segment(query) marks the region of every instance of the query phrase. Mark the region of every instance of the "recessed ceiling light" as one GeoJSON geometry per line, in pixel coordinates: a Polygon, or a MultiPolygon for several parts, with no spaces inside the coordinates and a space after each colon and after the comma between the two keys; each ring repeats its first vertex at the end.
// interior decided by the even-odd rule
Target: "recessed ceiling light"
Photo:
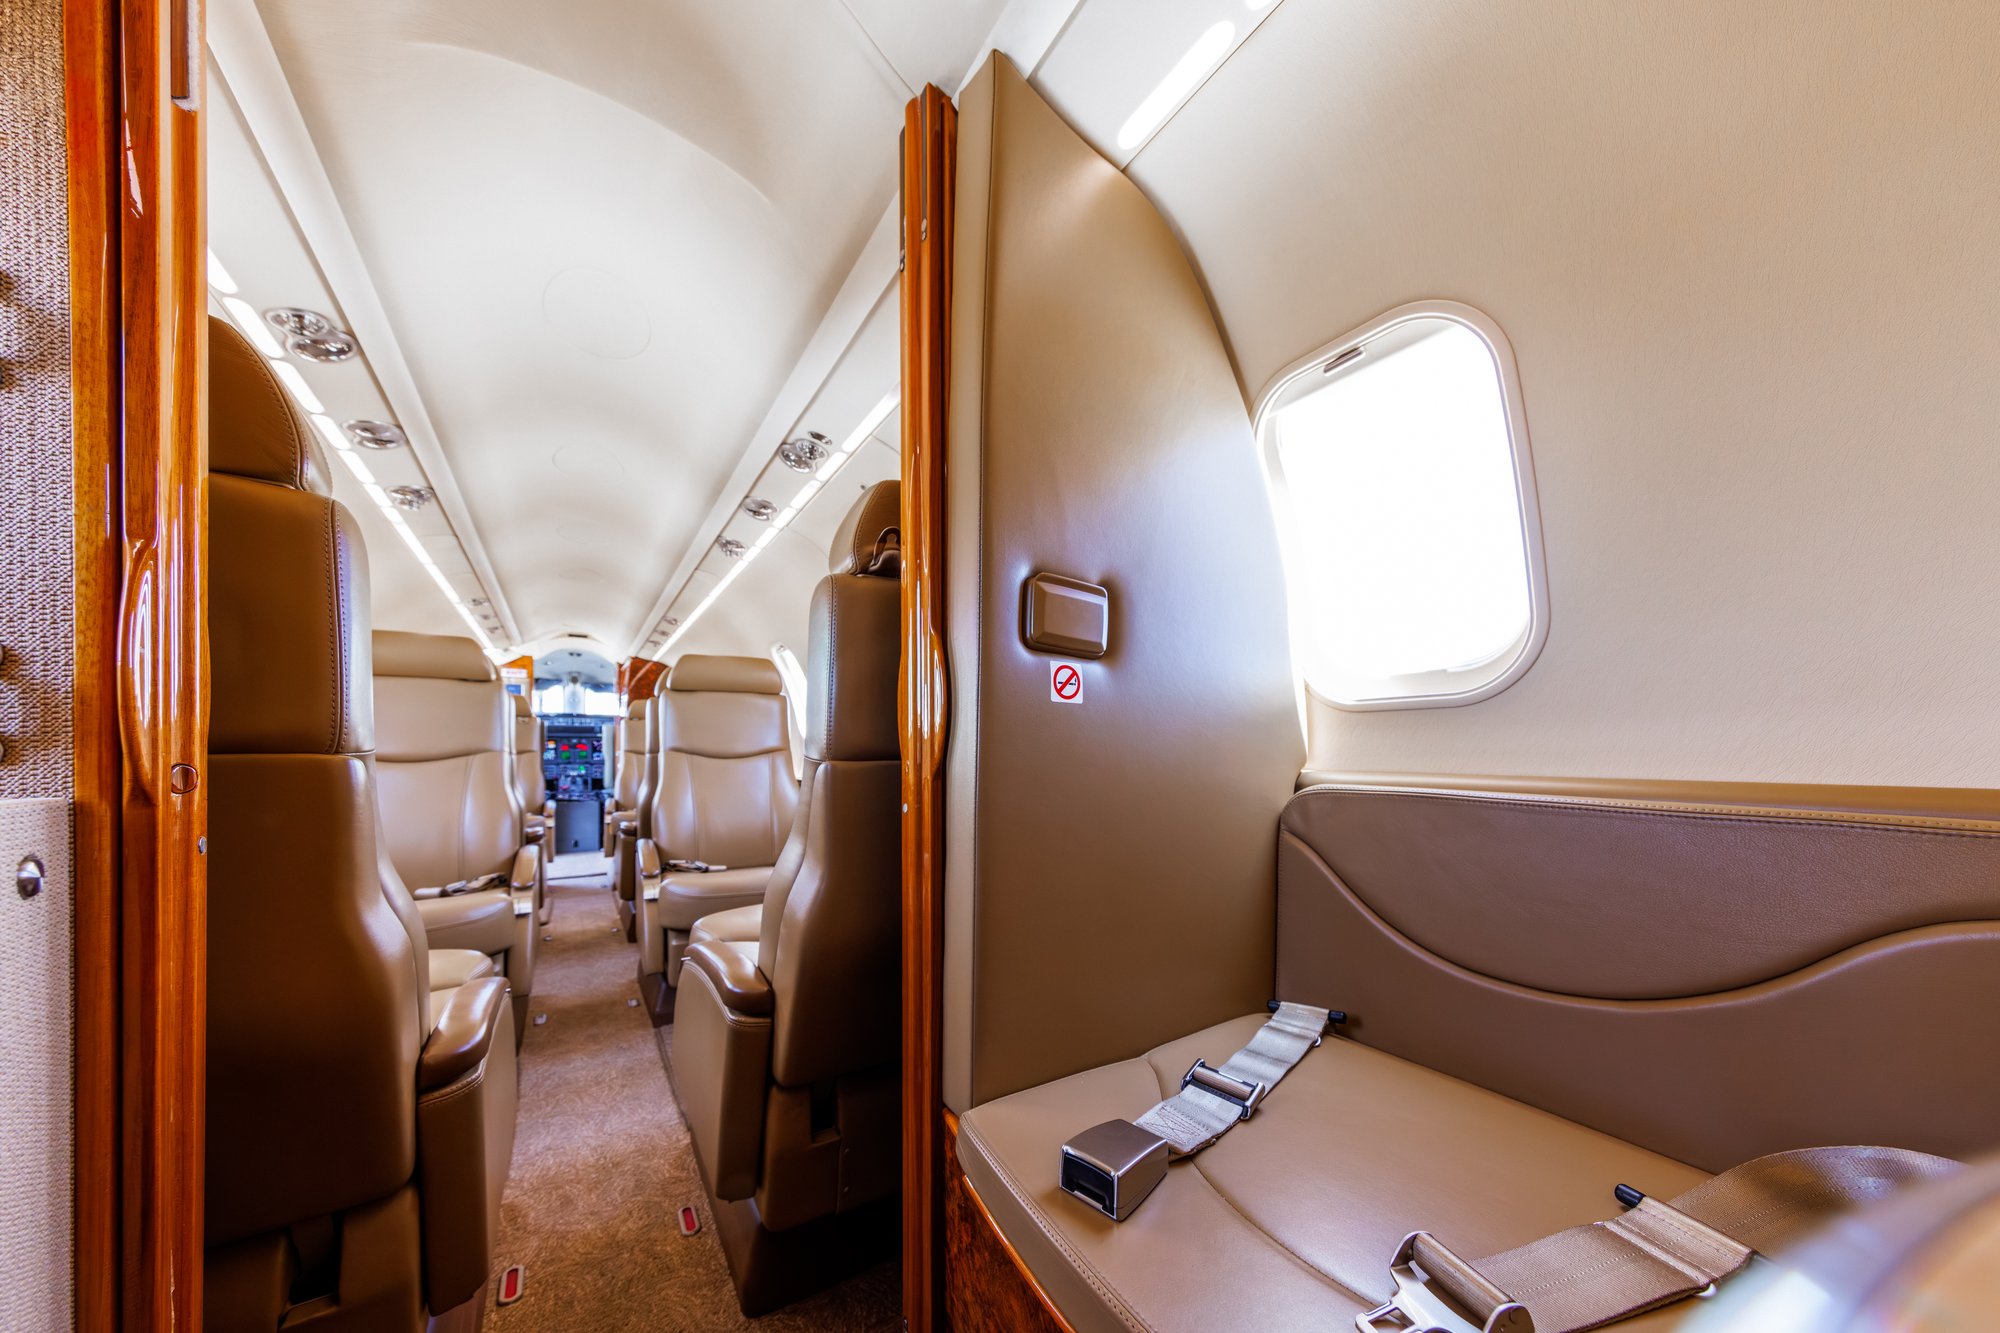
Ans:
{"type": "Polygon", "coordinates": [[[434,493],[430,488],[406,485],[386,488],[386,493],[399,508],[413,511],[423,509],[434,497],[434,493]]]}
{"type": "Polygon", "coordinates": [[[359,352],[358,343],[351,335],[339,330],[332,330],[318,335],[294,337],[288,344],[291,353],[304,359],[320,363],[337,363],[354,358],[359,352]]]}
{"type": "Polygon", "coordinates": [[[772,501],[752,496],[744,501],[742,510],[755,520],[768,522],[777,511],[777,507],[772,501]]]}
{"type": "Polygon", "coordinates": [[[745,543],[735,539],[724,537],[718,543],[718,548],[724,556],[734,560],[742,557],[747,549],[745,543]]]}
{"type": "Polygon", "coordinates": [[[343,427],[354,443],[364,448],[383,450],[396,448],[406,443],[406,435],[398,426],[389,422],[362,419],[346,421],[343,427]]]}
{"type": "Polygon", "coordinates": [[[809,431],[804,435],[785,442],[778,451],[779,460],[791,470],[803,473],[812,473],[831,451],[831,441],[827,436],[815,431],[809,431]]]}
{"type": "Polygon", "coordinates": [[[336,325],[327,317],[317,312],[301,308],[281,307],[265,311],[264,318],[274,328],[292,337],[316,337],[336,331],[336,325]]]}

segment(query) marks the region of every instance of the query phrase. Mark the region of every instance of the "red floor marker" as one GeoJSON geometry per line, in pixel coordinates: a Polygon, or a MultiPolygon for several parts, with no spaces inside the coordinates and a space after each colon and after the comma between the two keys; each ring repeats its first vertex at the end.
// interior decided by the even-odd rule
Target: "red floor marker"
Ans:
{"type": "Polygon", "coordinates": [[[693,1206],[683,1205],[678,1211],[680,1233],[685,1237],[694,1235],[699,1229],[699,1217],[693,1206]]]}
{"type": "Polygon", "coordinates": [[[496,1306],[507,1306],[519,1300],[524,1292],[524,1267],[518,1263],[506,1268],[500,1278],[496,1298],[496,1306]]]}

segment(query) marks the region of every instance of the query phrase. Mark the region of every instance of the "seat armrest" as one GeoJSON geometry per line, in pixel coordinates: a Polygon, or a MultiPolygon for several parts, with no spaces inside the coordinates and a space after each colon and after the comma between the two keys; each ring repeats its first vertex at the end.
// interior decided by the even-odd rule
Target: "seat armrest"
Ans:
{"type": "Polygon", "coordinates": [[[639,822],[635,816],[626,816],[618,819],[616,827],[618,834],[623,837],[636,837],[639,831],[639,822]]]}
{"type": "Polygon", "coordinates": [[[650,839],[642,839],[637,842],[637,871],[641,881],[655,881],[661,877],[662,867],[656,843],[650,839]]]}
{"type": "Polygon", "coordinates": [[[535,888],[538,882],[541,850],[533,841],[519,848],[513,862],[510,878],[510,886],[516,890],[527,890],[535,888]]]}
{"type": "Polygon", "coordinates": [[[774,998],[769,982],[757,965],[758,945],[754,942],[706,941],[688,948],[685,963],[701,971],[713,985],[726,1006],[735,1013],[752,1016],[772,1014],[774,998]]]}
{"type": "Polygon", "coordinates": [[[529,822],[524,825],[524,839],[528,845],[538,845],[542,843],[546,835],[546,825],[536,822],[529,822]]]}
{"type": "Polygon", "coordinates": [[[509,986],[504,977],[482,977],[469,981],[450,993],[436,1014],[435,1024],[420,1054],[417,1073],[419,1090],[425,1092],[445,1086],[467,1073],[486,1058],[507,1009],[509,986]]]}

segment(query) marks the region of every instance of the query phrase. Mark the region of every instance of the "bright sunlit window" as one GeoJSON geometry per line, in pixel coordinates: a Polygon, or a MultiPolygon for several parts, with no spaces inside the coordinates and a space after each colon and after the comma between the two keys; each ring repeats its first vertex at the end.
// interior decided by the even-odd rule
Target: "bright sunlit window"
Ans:
{"type": "Polygon", "coordinates": [[[1296,656],[1310,689],[1334,704],[1361,708],[1467,703],[1502,689],[1530,664],[1546,624],[1530,462],[1510,358],[1497,329],[1474,311],[1441,306],[1405,308],[1332,345],[1286,375],[1267,398],[1259,420],[1287,554],[1296,656]]]}
{"type": "Polygon", "coordinates": [[[807,699],[807,684],[805,672],[795,653],[782,642],[771,645],[770,656],[780,674],[788,707],[794,766],[796,775],[803,775],[803,745],[807,699]]]}

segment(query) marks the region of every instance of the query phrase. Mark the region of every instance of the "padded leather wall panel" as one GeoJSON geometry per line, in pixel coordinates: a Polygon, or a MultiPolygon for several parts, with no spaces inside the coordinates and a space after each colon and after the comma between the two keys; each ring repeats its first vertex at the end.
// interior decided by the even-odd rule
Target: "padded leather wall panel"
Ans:
{"type": "Polygon", "coordinates": [[[947,1100],[957,1108],[1130,1054],[1256,1007],[1269,998],[1273,826],[1303,754],[1289,676],[1282,575],[1265,487],[1243,399],[1201,289],[1169,229],[1135,185],[1076,137],[1002,56],[994,58],[960,98],[949,467],[952,765],[947,780],[947,1100]],[[1068,707],[1049,700],[1050,659],[1020,642],[1021,585],[1035,571],[1057,571],[1110,589],[1111,646],[1104,658],[1081,663],[1083,703],[1068,707]]]}
{"type": "Polygon", "coordinates": [[[1661,812],[1650,825],[1583,806],[1562,815],[1499,811],[1483,799],[1434,802],[1412,828],[1405,801],[1321,789],[1301,793],[1286,810],[1279,839],[1278,992],[1293,1000],[1348,1009],[1351,1037],[1710,1171],[1776,1150],[1829,1143],[1887,1143],[1962,1158],[2000,1147],[2000,1066],[1986,1056],[2000,989],[2000,877],[1981,873],[2000,827],[1968,822],[1916,832],[1894,821],[1787,820],[1735,813],[1661,812]],[[1711,989],[1672,998],[1606,999],[1506,981],[1431,949],[1397,928],[1377,905],[1410,919],[1414,903],[1433,938],[1491,965],[1472,927],[1536,960],[1537,972],[1609,989],[1624,958],[1638,977],[1707,981],[1711,989]],[[1560,931],[1582,953],[1614,954],[1562,963],[1533,940],[1542,931],[1560,931]],[[1391,831],[1427,841],[1390,867],[1371,848],[1391,831]],[[1367,864],[1365,895],[1341,877],[1358,848],[1367,864]],[[1451,896],[1468,929],[1439,928],[1437,903],[1451,896]],[[1495,872],[1481,891],[1474,863],[1490,852],[1495,872]],[[1520,874],[1532,846],[1547,874],[1520,874]],[[1738,875],[1743,863],[1765,867],[1762,881],[1738,875]],[[1660,918],[1667,902],[1699,915],[1660,918]]]}
{"type": "Polygon", "coordinates": [[[377,865],[368,764],[357,756],[210,754],[209,972],[207,1240],[217,1245],[301,1218],[336,1212],[389,1195],[408,1179],[415,1165],[415,1063],[419,1044],[418,962],[409,932],[386,898],[377,865]],[[289,892],[288,883],[304,873],[321,882],[289,892]]]}
{"type": "Polygon", "coordinates": [[[1418,946],[1493,979],[1576,996],[1634,999],[1700,995],[1770,980],[1872,939],[1927,925],[2000,918],[2000,825],[1941,819],[1876,820],[1856,815],[1642,806],[1490,794],[1333,788],[1304,795],[1289,810],[1286,826],[1317,849],[1353,895],[1418,946]]]}

